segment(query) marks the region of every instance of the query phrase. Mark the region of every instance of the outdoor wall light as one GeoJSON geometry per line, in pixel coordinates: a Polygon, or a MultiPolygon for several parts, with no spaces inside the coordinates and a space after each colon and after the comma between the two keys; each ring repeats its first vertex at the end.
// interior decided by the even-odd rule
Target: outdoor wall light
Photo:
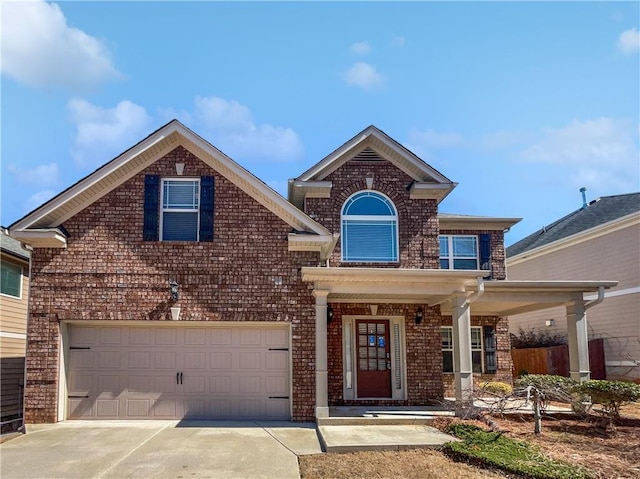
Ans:
{"type": "Polygon", "coordinates": [[[179,300],[179,297],[178,284],[175,280],[171,280],[170,279],[169,284],[171,295],[172,300],[175,302],[179,300]]]}
{"type": "Polygon", "coordinates": [[[331,306],[327,306],[327,323],[331,323],[333,319],[334,314],[333,309],[331,306]]]}
{"type": "Polygon", "coordinates": [[[422,307],[418,307],[415,318],[415,323],[419,325],[423,320],[424,315],[424,311],[422,307]]]}

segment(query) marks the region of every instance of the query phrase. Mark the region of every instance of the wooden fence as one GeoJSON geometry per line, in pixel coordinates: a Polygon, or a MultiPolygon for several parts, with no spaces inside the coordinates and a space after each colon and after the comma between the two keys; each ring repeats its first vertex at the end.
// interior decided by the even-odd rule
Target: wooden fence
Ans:
{"type": "MultiPolygon", "coordinates": [[[[524,373],[533,374],[549,374],[569,377],[569,351],[567,345],[556,346],[541,348],[517,349],[510,350],[513,362],[513,373],[514,377],[520,376],[524,373]]],[[[591,375],[591,379],[606,379],[606,372],[605,368],[603,339],[594,339],[589,342],[589,355],[591,375]]]]}

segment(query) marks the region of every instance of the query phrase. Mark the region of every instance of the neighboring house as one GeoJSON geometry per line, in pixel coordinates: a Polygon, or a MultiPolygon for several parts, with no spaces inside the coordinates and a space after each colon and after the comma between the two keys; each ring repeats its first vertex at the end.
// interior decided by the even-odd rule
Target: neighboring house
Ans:
{"type": "MultiPolygon", "coordinates": [[[[437,206],[457,185],[378,129],[371,125],[291,182],[287,200],[175,119],[11,226],[11,236],[33,246],[25,405],[26,422],[53,422],[67,419],[242,418],[310,420],[328,415],[330,405],[423,405],[442,401],[446,395],[455,395],[460,404],[470,399],[474,379],[511,381],[510,344],[506,317],[511,311],[568,304],[567,315],[580,336],[586,305],[580,296],[614,286],[616,282],[505,282],[504,233],[519,219],[440,214],[437,206]]],[[[572,366],[580,380],[589,376],[582,357],[587,341],[575,341],[577,354],[572,366]]]]}
{"type": "Polygon", "coordinates": [[[24,380],[29,282],[29,265],[30,251],[24,248],[20,243],[7,235],[6,231],[3,227],[0,236],[1,269],[0,284],[0,376],[1,380],[0,397],[0,410],[2,430],[12,430],[19,426],[22,415],[22,404],[24,380]]]}
{"type": "MultiPolygon", "coordinates": [[[[588,315],[588,339],[604,338],[606,372],[609,379],[634,379],[640,382],[640,193],[627,194],[601,197],[588,203],[584,201],[583,207],[519,241],[507,249],[508,276],[510,280],[529,279],[616,279],[619,285],[606,293],[607,301],[593,308],[588,315]]],[[[564,333],[567,327],[563,309],[555,308],[549,310],[509,317],[510,329],[513,333],[534,328],[551,333],[564,333]]]]}

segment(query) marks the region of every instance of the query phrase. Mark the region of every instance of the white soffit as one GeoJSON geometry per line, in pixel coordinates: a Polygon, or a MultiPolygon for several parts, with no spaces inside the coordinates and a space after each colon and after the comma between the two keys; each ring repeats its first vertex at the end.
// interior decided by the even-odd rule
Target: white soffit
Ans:
{"type": "MultiPolygon", "coordinates": [[[[75,184],[51,200],[13,224],[10,229],[12,238],[25,237],[24,231],[36,229],[42,231],[56,227],[143,170],[152,163],[179,146],[184,147],[221,174],[296,230],[304,231],[325,237],[331,237],[330,232],[309,217],[280,195],[217,149],[176,120],[173,120],[136,145],[75,184]]],[[[36,236],[32,235],[31,239],[35,242],[36,236]]]]}
{"type": "Polygon", "coordinates": [[[521,218],[504,218],[446,214],[438,214],[440,231],[449,229],[453,230],[464,229],[495,230],[504,231],[521,221],[521,218]]]}

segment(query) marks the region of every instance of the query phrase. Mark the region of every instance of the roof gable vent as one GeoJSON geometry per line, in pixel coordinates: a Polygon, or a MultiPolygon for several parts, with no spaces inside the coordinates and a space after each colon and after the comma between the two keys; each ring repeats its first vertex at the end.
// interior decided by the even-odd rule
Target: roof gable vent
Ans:
{"type": "Polygon", "coordinates": [[[350,161],[361,162],[381,161],[385,161],[378,153],[371,148],[367,147],[354,156],[350,161]]]}

